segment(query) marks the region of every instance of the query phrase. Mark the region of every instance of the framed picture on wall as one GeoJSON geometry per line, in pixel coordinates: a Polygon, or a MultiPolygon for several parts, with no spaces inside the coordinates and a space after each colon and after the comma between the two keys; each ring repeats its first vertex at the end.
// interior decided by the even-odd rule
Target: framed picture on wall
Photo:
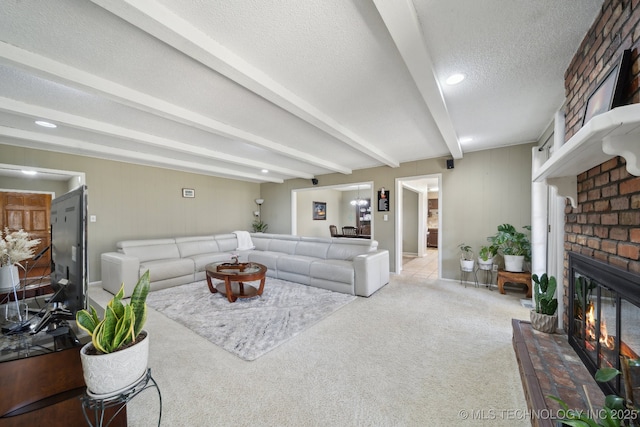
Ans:
{"type": "Polygon", "coordinates": [[[608,111],[622,104],[625,93],[626,84],[628,76],[630,57],[630,50],[624,50],[617,62],[604,79],[591,94],[588,99],[585,108],[582,125],[584,126],[589,120],[595,116],[608,111]]]}
{"type": "Polygon", "coordinates": [[[326,220],[326,202],[322,202],[312,201],[313,205],[312,210],[313,214],[313,220],[326,220]]]}
{"type": "Polygon", "coordinates": [[[389,190],[381,189],[383,190],[378,191],[378,209],[376,209],[380,212],[385,212],[389,211],[389,196],[390,198],[389,190]]]}

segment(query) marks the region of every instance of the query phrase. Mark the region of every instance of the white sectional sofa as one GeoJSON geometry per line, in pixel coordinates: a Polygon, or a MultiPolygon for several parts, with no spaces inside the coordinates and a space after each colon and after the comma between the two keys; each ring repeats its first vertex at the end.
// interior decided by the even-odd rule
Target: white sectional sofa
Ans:
{"type": "Polygon", "coordinates": [[[205,266],[212,262],[230,260],[233,254],[237,254],[241,262],[255,262],[267,266],[267,276],[344,293],[367,297],[389,282],[389,251],[378,249],[378,242],[374,240],[347,238],[318,238],[262,233],[251,233],[251,239],[254,249],[238,250],[238,240],[235,233],[226,234],[158,239],[121,241],[117,243],[117,252],[102,253],[101,260],[103,289],[115,294],[124,282],[126,297],[130,295],[138,279],[146,270],[150,271],[151,291],[205,279],[205,266]]]}

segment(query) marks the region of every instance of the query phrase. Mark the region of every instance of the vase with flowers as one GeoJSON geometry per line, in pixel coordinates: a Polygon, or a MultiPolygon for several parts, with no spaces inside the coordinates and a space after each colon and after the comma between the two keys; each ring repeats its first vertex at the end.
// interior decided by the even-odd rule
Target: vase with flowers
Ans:
{"type": "Polygon", "coordinates": [[[12,290],[15,292],[16,287],[19,282],[18,267],[24,268],[20,263],[33,257],[34,253],[34,248],[40,243],[40,239],[31,239],[28,233],[21,229],[17,231],[10,231],[8,227],[5,227],[4,231],[0,230],[0,291],[12,290]]]}

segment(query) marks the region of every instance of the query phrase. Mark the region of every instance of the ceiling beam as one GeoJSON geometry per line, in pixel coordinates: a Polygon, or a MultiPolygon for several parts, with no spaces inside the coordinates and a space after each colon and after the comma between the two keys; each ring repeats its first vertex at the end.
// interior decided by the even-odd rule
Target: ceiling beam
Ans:
{"type": "Polygon", "coordinates": [[[106,97],[116,102],[171,120],[209,132],[265,148],[287,157],[318,166],[328,170],[345,174],[352,174],[352,169],[328,160],[315,156],[226,124],[182,107],[131,88],[89,73],[35,53],[5,43],[0,41],[0,61],[15,66],[28,70],[48,79],[106,97]]]}
{"type": "Polygon", "coordinates": [[[0,135],[20,141],[13,144],[10,140],[3,140],[3,144],[57,152],[105,159],[158,167],[207,175],[258,182],[284,183],[284,180],[266,175],[258,174],[243,173],[233,169],[223,168],[209,164],[173,159],[144,152],[138,152],[105,146],[75,139],[49,135],[37,132],[0,126],[0,135]]]}
{"type": "Polygon", "coordinates": [[[373,0],[375,5],[418,88],[453,158],[457,159],[462,158],[462,150],[455,130],[447,109],[445,101],[427,48],[424,39],[412,0],[373,0]]]}
{"type": "Polygon", "coordinates": [[[360,152],[390,167],[399,167],[399,162],[389,153],[381,150],[308,102],[274,80],[266,74],[237,55],[160,3],[153,0],[127,0],[119,3],[107,0],[92,0],[92,2],[100,6],[213,70],[225,76],[294,115],[309,123],[360,152]]]}
{"type": "Polygon", "coordinates": [[[79,116],[44,107],[29,104],[0,96],[0,110],[35,118],[45,118],[60,124],[83,130],[91,131],[118,138],[130,140],[143,144],[197,156],[201,158],[209,158],[248,167],[253,167],[260,170],[267,169],[271,172],[297,178],[312,179],[314,175],[306,172],[283,168],[273,164],[261,162],[239,156],[231,155],[202,147],[146,133],[100,121],[79,116]]]}

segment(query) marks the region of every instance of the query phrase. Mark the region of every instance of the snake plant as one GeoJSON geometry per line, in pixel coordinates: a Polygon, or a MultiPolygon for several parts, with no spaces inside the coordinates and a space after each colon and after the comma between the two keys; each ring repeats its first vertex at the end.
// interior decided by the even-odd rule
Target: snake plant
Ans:
{"type": "Polygon", "coordinates": [[[147,271],[140,278],[133,291],[129,304],[123,304],[122,299],[124,295],[124,282],[119,291],[106,306],[104,319],[100,320],[94,307],[90,305],[90,310],[79,310],[76,315],[76,322],[79,327],[91,335],[93,346],[101,353],[112,353],[135,341],[137,336],[139,335],[146,320],[147,312],[146,299],[149,291],[150,283],[149,271],[147,271]]]}

